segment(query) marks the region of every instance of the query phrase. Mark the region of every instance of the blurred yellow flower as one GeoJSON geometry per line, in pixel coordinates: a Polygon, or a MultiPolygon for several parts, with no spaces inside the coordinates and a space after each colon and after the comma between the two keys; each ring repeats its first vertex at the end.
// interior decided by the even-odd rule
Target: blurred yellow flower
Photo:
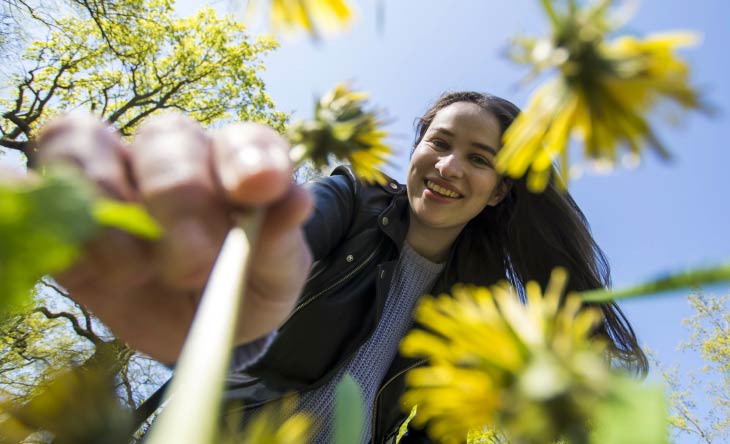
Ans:
{"type": "Polygon", "coordinates": [[[467,435],[466,444],[509,444],[503,436],[498,432],[492,429],[486,428],[488,427],[484,427],[480,429],[475,429],[469,430],[467,435]]]}
{"type": "Polygon", "coordinates": [[[292,144],[291,157],[296,163],[306,159],[311,160],[317,168],[328,166],[331,157],[351,163],[356,174],[365,181],[383,183],[386,177],[377,169],[384,164],[392,150],[382,141],[388,133],[380,128],[384,124],[375,112],[363,110],[367,97],[367,93],[351,91],[346,84],[338,84],[335,88],[323,96],[316,105],[314,120],[306,122],[302,121],[296,122],[290,126],[289,139],[292,144]]]}
{"type": "MultiPolygon", "coordinates": [[[[293,396],[286,399],[280,403],[265,407],[250,420],[242,432],[235,432],[236,424],[229,424],[233,430],[228,435],[224,435],[223,444],[307,444],[313,435],[313,420],[305,413],[295,411],[297,398],[293,396]]],[[[233,409],[231,415],[241,415],[237,409],[233,409]]]]}
{"type": "Polygon", "coordinates": [[[702,108],[697,93],[689,84],[689,66],[674,53],[677,48],[694,44],[698,38],[691,33],[672,33],[649,36],[643,40],[635,37],[623,37],[607,42],[604,37],[612,30],[606,11],[611,1],[603,0],[580,9],[573,4],[563,16],[558,15],[548,0],[542,1],[553,23],[553,34],[549,39],[517,39],[513,59],[532,65],[534,75],[547,68],[557,68],[559,75],[542,86],[535,92],[526,108],[505,133],[503,147],[497,157],[497,169],[513,177],[521,177],[527,172],[529,189],[538,192],[544,190],[549,180],[553,162],[558,161],[562,177],[557,179],[568,181],[568,147],[572,135],[583,143],[585,158],[604,168],[613,167],[619,159],[619,146],[626,146],[634,164],[640,159],[643,145],[647,144],[664,158],[670,156],[650,126],[646,116],[660,102],[669,99],[685,109],[702,108]]]}
{"type": "MultiPolygon", "coordinates": [[[[269,0],[270,10],[269,10],[271,25],[275,32],[290,33],[302,29],[311,35],[316,36],[323,32],[337,32],[345,29],[352,19],[353,13],[349,3],[345,0],[269,0]]],[[[249,15],[258,8],[261,0],[249,0],[249,15]]]]}
{"type": "Polygon", "coordinates": [[[415,312],[416,320],[431,331],[414,330],[407,335],[401,346],[401,352],[407,356],[429,358],[430,366],[413,369],[405,377],[409,387],[402,399],[403,408],[418,405],[418,412],[412,422],[417,426],[428,423],[428,431],[434,440],[446,443],[459,442],[481,430],[501,430],[511,442],[553,442],[568,431],[582,430],[587,435],[586,423],[592,402],[608,388],[610,372],[601,343],[589,338],[602,319],[599,310],[583,308],[580,299],[571,294],[561,302],[567,277],[564,269],[555,269],[544,296],[536,283],[530,282],[526,287],[527,305],[520,302],[513,289],[503,284],[490,289],[467,286],[454,286],[453,296],[423,297],[415,312]]]}

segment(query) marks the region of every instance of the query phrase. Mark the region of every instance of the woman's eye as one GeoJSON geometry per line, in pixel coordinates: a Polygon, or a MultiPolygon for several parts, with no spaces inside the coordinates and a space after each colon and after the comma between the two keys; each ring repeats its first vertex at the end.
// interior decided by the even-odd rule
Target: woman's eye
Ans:
{"type": "Polygon", "coordinates": [[[474,155],[470,158],[472,158],[472,163],[473,161],[476,165],[481,166],[491,167],[491,162],[486,158],[480,155],[474,155]]]}
{"type": "Polygon", "coordinates": [[[449,148],[449,147],[448,143],[442,140],[438,139],[433,139],[429,141],[435,148],[441,150],[445,150],[449,148]]]}

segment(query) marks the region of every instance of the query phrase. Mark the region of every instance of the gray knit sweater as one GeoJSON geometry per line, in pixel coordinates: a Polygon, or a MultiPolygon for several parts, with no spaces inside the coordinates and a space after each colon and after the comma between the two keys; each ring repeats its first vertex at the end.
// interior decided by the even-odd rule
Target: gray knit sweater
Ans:
{"type": "Polygon", "coordinates": [[[365,416],[364,421],[363,443],[370,440],[372,412],[375,395],[391,363],[398,351],[399,344],[411,324],[411,313],[417,299],[424,293],[430,291],[444,265],[431,262],[420,255],[405,242],[396,267],[380,321],[371,337],[361,346],[352,359],[330,382],[314,390],[301,394],[299,409],[308,412],[316,419],[318,432],[311,442],[315,444],[326,444],[330,442],[333,423],[333,412],[335,388],[345,374],[350,373],[360,386],[363,399],[365,416]]]}
{"type": "MultiPolygon", "coordinates": [[[[315,419],[317,432],[310,442],[314,444],[328,444],[332,438],[334,400],[336,387],[346,373],[350,373],[360,387],[364,405],[364,420],[363,443],[370,441],[373,406],[375,395],[391,363],[397,354],[399,344],[411,324],[411,312],[418,298],[431,289],[445,265],[434,263],[421,256],[405,242],[396,267],[380,321],[373,334],[358,350],[348,364],[344,366],[330,382],[314,390],[301,394],[298,409],[307,412],[315,419]]],[[[235,372],[231,376],[238,374],[264,354],[277,334],[273,333],[265,337],[239,347],[234,353],[232,367],[235,372]]],[[[260,410],[254,407],[243,419],[244,425],[260,410]]]]}

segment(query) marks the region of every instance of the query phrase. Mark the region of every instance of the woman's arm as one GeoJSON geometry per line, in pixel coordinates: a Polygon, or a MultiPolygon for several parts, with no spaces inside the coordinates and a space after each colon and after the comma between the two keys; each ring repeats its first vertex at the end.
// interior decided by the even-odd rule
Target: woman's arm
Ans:
{"type": "Polygon", "coordinates": [[[313,256],[314,261],[324,258],[338,245],[344,241],[356,211],[356,197],[360,190],[360,182],[347,167],[340,166],[335,169],[330,176],[319,178],[304,186],[314,199],[314,208],[311,216],[304,226],[305,237],[313,256]]]}

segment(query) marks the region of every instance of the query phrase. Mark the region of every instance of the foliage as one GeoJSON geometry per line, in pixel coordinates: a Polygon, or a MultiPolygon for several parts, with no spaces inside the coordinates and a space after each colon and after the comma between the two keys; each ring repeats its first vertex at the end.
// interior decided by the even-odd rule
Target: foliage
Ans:
{"type": "Polygon", "coordinates": [[[82,307],[68,299],[68,294],[50,280],[44,279],[36,288],[34,304],[21,311],[3,315],[0,326],[0,384],[3,388],[0,398],[0,410],[11,419],[3,417],[0,426],[4,436],[8,433],[25,435],[42,430],[63,429],[72,441],[92,439],[96,442],[122,437],[125,443],[131,433],[130,424],[112,418],[125,418],[159,385],[164,374],[154,361],[136,353],[111,335],[82,307]],[[103,410],[89,408],[89,405],[107,405],[109,416],[104,416],[103,410]],[[80,381],[93,384],[87,387],[79,387],[80,381]],[[75,421],[68,421],[69,415],[76,415],[75,421]],[[67,427],[66,422],[77,423],[74,427],[67,427]],[[116,426],[122,427],[112,433],[116,426]]]}
{"type": "Polygon", "coordinates": [[[92,237],[100,226],[115,227],[148,238],[160,237],[160,228],[139,206],[97,198],[92,186],[70,169],[57,168],[49,170],[45,176],[12,183],[0,183],[0,309],[10,309],[27,300],[35,283],[44,275],[60,272],[72,264],[84,242],[92,237]]]}
{"type": "Polygon", "coordinates": [[[693,436],[700,442],[708,444],[717,444],[725,442],[730,434],[730,292],[720,297],[698,290],[687,297],[694,312],[691,317],[682,321],[691,334],[689,340],[680,345],[681,351],[699,354],[706,365],[699,370],[700,374],[692,372],[680,376],[679,368],[670,368],[659,363],[656,365],[669,386],[670,419],[675,436],[693,436]],[[704,416],[698,409],[697,402],[700,397],[708,401],[711,406],[704,416]]]}
{"type": "MultiPolygon", "coordinates": [[[[67,318],[60,313],[70,314],[74,321],[83,317],[69,307],[62,312],[47,301],[37,300],[37,306],[10,314],[4,314],[0,323],[0,384],[3,388],[1,400],[23,403],[29,400],[34,387],[45,386],[53,374],[62,369],[81,364],[94,352],[88,341],[80,339],[76,332],[68,328],[67,318]]],[[[81,329],[83,324],[75,323],[81,329]]]]}
{"type": "Polygon", "coordinates": [[[52,433],[54,444],[122,444],[128,441],[128,437],[132,431],[130,414],[118,402],[113,386],[113,375],[105,371],[107,365],[100,365],[89,368],[75,368],[56,375],[48,386],[44,387],[27,403],[19,405],[2,406],[3,420],[0,424],[0,435],[4,442],[20,442],[29,435],[40,432],[52,433]]]}
{"type": "Polygon", "coordinates": [[[285,116],[275,111],[258,74],[264,68],[259,57],[277,47],[273,39],[262,37],[253,39],[246,34],[244,26],[228,15],[219,17],[212,8],[204,8],[188,18],[175,18],[172,0],[70,0],[78,12],[55,19],[47,39],[34,41],[23,53],[29,69],[15,74],[5,86],[0,108],[2,114],[0,146],[26,151],[38,128],[59,112],[80,108],[88,109],[119,129],[123,135],[130,135],[142,120],[155,113],[168,109],[178,110],[205,124],[231,119],[263,122],[282,130],[285,116]]]}
{"type": "Polygon", "coordinates": [[[34,22],[38,22],[47,25],[52,24],[52,18],[57,12],[57,6],[55,1],[51,0],[46,1],[43,8],[36,8],[37,0],[0,0],[0,59],[3,63],[0,67],[0,78],[4,78],[8,73],[8,67],[14,66],[20,61],[18,55],[30,39],[34,22]]]}
{"type": "MultiPolygon", "coordinates": [[[[207,124],[227,119],[262,121],[283,130],[284,115],[274,111],[258,74],[263,68],[259,57],[277,46],[271,39],[250,39],[241,25],[228,16],[219,17],[209,7],[188,18],[174,18],[171,1],[95,1],[69,0],[76,14],[45,14],[47,3],[40,9],[29,5],[26,11],[40,28],[48,29],[48,38],[35,41],[24,50],[26,72],[15,72],[3,87],[4,100],[0,100],[2,146],[27,151],[37,128],[59,112],[80,107],[90,109],[127,135],[146,117],[163,109],[178,109],[207,124]]],[[[2,205],[13,217],[3,214],[1,280],[4,286],[13,286],[13,292],[2,290],[2,298],[22,299],[41,275],[58,271],[70,263],[80,243],[91,236],[97,225],[114,226],[145,236],[155,236],[159,230],[140,210],[111,201],[91,199],[89,189],[62,180],[61,185],[44,192],[42,201],[16,186],[3,189],[2,205]],[[7,207],[16,200],[29,203],[24,206],[34,211],[24,214],[18,205],[7,207]],[[34,244],[34,237],[47,239],[34,244]]],[[[82,365],[95,349],[110,341],[98,339],[91,347],[78,327],[91,322],[77,311],[63,311],[63,317],[75,327],[64,330],[56,324],[51,329],[41,313],[56,316],[60,314],[40,304],[33,312],[14,317],[14,327],[22,325],[31,331],[23,339],[34,339],[33,355],[28,357],[12,374],[17,387],[26,383],[25,390],[14,390],[12,398],[15,402],[27,402],[33,387],[45,387],[56,369],[69,364],[82,365]],[[59,347],[52,356],[42,353],[40,345],[55,341],[59,347]]],[[[125,383],[117,387],[117,394],[132,407],[149,392],[130,382],[129,378],[142,384],[150,368],[145,358],[120,356],[118,377],[125,383]]],[[[37,186],[44,190],[55,183],[44,180],[37,186]]],[[[10,340],[7,346],[24,346],[24,341],[10,340]]]]}
{"type": "Polygon", "coordinates": [[[52,174],[38,183],[28,182],[14,185],[4,184],[0,187],[0,306],[4,308],[19,304],[27,296],[37,280],[43,275],[58,272],[72,263],[82,242],[90,237],[95,227],[91,212],[91,196],[89,188],[79,184],[79,180],[67,172],[58,175],[52,174]]]}
{"type": "Polygon", "coordinates": [[[639,161],[644,143],[649,145],[665,159],[669,154],[652,129],[647,117],[657,104],[669,100],[688,110],[702,107],[696,92],[688,83],[690,67],[673,52],[679,47],[694,44],[696,36],[684,32],[648,36],[645,40],[627,35],[608,42],[607,37],[617,26],[608,15],[611,0],[598,0],[590,5],[578,7],[575,0],[568,0],[566,11],[560,13],[554,9],[552,0],[543,0],[542,4],[551,19],[553,30],[552,36],[541,39],[517,39],[513,57],[518,61],[533,66],[533,75],[551,67],[557,70],[558,76],[542,86],[535,92],[526,108],[504,134],[504,146],[497,157],[497,168],[513,177],[521,177],[529,170],[527,187],[536,192],[544,190],[551,175],[553,161],[559,159],[563,180],[568,178],[568,149],[571,135],[581,138],[585,158],[605,167],[611,167],[618,162],[619,146],[625,145],[635,161],[639,161]]]}
{"type": "Polygon", "coordinates": [[[405,379],[409,387],[402,400],[405,409],[418,404],[418,411],[413,421],[416,425],[428,423],[428,432],[438,442],[461,442],[473,430],[500,430],[510,442],[553,442],[563,437],[568,443],[622,444],[663,441],[666,426],[661,391],[646,387],[624,375],[612,372],[603,352],[604,345],[592,338],[592,332],[601,320],[598,310],[583,308],[577,295],[563,296],[567,275],[563,269],[555,269],[543,296],[538,284],[531,282],[526,286],[527,302],[525,306],[517,299],[515,290],[503,284],[490,288],[454,287],[453,296],[423,297],[416,309],[415,319],[429,331],[414,330],[407,335],[400,349],[405,356],[428,358],[429,366],[409,371],[405,379]],[[640,435],[634,428],[624,426],[639,417],[643,422],[640,435]]]}

